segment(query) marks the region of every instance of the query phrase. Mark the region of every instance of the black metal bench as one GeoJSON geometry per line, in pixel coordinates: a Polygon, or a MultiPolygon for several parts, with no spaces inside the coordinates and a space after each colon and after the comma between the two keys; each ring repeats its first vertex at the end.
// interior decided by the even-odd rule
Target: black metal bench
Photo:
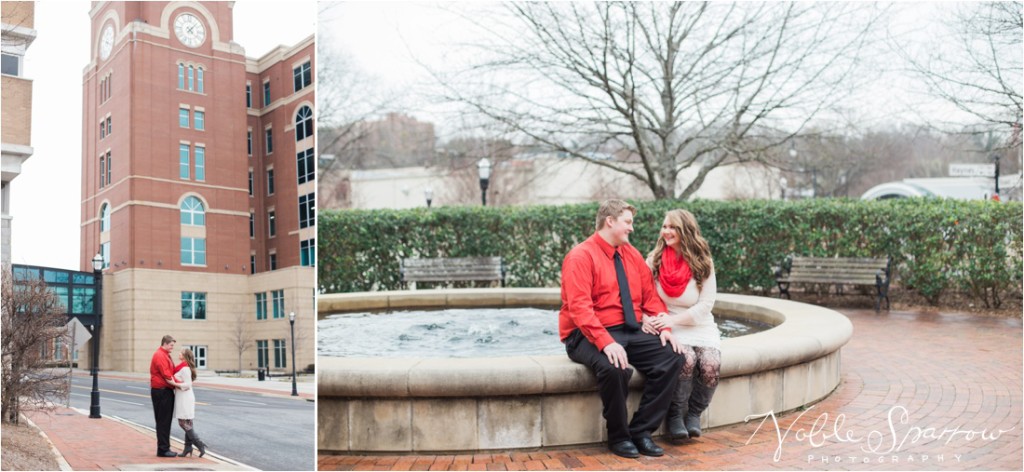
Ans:
{"type": "Polygon", "coordinates": [[[412,289],[416,289],[415,282],[489,281],[498,281],[503,288],[505,284],[505,268],[500,257],[468,257],[464,258],[411,258],[402,260],[400,270],[403,283],[412,289]]]}
{"type": "Polygon", "coordinates": [[[866,285],[876,287],[878,297],[875,308],[879,313],[882,298],[886,300],[886,309],[891,308],[888,294],[891,271],[891,258],[837,258],[806,257],[790,255],[785,258],[780,267],[775,268],[775,277],[781,294],[790,299],[789,288],[791,283],[822,284],[835,284],[840,294],[844,285],[866,285]]]}

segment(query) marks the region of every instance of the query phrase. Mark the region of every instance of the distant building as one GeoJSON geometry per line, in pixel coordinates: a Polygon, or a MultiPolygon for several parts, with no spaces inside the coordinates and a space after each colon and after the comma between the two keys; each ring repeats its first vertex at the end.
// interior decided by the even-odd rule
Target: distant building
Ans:
{"type": "Polygon", "coordinates": [[[290,371],[293,349],[300,370],[315,362],[315,180],[314,107],[315,47],[313,35],[293,46],[281,46],[257,59],[246,57],[244,49],[233,40],[233,2],[94,2],[91,11],[91,58],[83,73],[83,115],[81,269],[91,272],[90,261],[98,252],[104,260],[103,325],[100,336],[100,368],[144,373],[163,334],[176,336],[179,346],[191,346],[201,369],[232,370],[256,368],[290,371]],[[291,345],[288,314],[295,312],[296,347],[291,345]]]}
{"type": "Polygon", "coordinates": [[[6,268],[11,262],[11,245],[12,217],[9,213],[11,197],[11,183],[21,172],[21,166],[35,152],[31,146],[32,98],[32,81],[25,76],[24,59],[28,48],[36,37],[34,26],[34,2],[20,1],[4,1],[0,7],[0,22],[2,22],[2,67],[0,67],[0,89],[2,93],[2,150],[2,220],[2,265],[6,268]]]}

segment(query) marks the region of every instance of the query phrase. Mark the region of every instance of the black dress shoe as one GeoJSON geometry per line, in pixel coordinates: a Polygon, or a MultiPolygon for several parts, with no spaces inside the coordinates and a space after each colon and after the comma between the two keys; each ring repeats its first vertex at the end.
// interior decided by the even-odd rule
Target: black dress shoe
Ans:
{"type": "Polygon", "coordinates": [[[638,458],[640,453],[632,441],[626,440],[613,444],[609,444],[609,450],[616,455],[627,458],[638,458]]]}
{"type": "Polygon", "coordinates": [[[158,457],[177,457],[177,453],[174,452],[174,451],[168,450],[157,454],[158,457]]]}
{"type": "Polygon", "coordinates": [[[633,442],[636,448],[639,453],[647,456],[658,457],[664,455],[664,450],[660,447],[649,437],[643,437],[645,438],[634,439],[633,442]]]}

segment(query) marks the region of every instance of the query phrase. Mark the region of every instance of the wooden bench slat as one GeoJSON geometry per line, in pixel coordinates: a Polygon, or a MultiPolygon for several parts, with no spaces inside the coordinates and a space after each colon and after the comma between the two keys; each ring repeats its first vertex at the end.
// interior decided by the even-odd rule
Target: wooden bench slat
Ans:
{"type": "Polygon", "coordinates": [[[502,261],[500,257],[467,257],[465,258],[410,258],[401,260],[401,273],[403,282],[441,282],[464,281],[495,281],[504,282],[502,261]]]}

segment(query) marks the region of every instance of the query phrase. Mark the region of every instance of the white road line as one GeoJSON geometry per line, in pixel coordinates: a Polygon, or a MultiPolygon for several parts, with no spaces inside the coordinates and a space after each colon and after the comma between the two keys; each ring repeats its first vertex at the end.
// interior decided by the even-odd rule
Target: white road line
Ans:
{"type": "Polygon", "coordinates": [[[142,390],[150,390],[150,388],[146,387],[130,386],[126,386],[126,388],[130,388],[142,390]]]}
{"type": "Polygon", "coordinates": [[[251,404],[256,405],[266,406],[268,404],[264,403],[254,402],[242,400],[232,399],[234,398],[229,398],[229,401],[233,401],[238,402],[251,404]]]}
{"type": "MultiPolygon", "coordinates": [[[[144,404],[134,402],[124,401],[112,398],[104,398],[101,400],[106,401],[111,401],[129,404],[140,406],[144,406],[144,404]]],[[[76,393],[71,393],[73,394],[71,395],[91,398],[91,395],[82,394],[76,393]]]]}

